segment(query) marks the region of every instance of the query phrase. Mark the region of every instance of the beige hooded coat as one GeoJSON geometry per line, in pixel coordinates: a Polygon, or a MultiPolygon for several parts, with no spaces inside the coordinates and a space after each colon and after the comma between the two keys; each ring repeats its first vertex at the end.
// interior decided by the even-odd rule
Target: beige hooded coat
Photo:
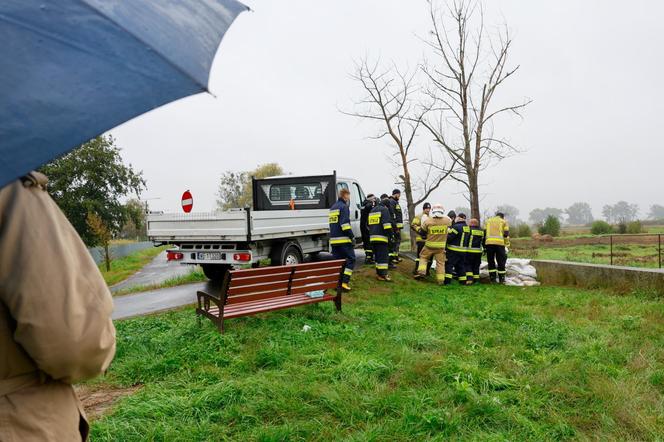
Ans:
{"type": "Polygon", "coordinates": [[[112,298],[106,285],[89,253],[74,229],[44,189],[47,181],[44,175],[34,172],[24,178],[0,189],[0,441],[78,441],[87,439],[88,426],[84,413],[70,383],[98,376],[107,369],[115,353],[115,330],[111,320],[112,298]]]}

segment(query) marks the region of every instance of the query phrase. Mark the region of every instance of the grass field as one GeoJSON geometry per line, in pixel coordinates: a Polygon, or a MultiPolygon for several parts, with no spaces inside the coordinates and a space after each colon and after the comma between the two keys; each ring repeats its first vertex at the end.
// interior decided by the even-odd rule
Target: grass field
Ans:
{"type": "Polygon", "coordinates": [[[99,265],[100,270],[108,286],[113,285],[125,279],[142,268],[151,261],[160,253],[168,247],[163,246],[161,247],[151,247],[131,254],[125,257],[111,260],[111,270],[107,272],[104,264],[99,265]]]}
{"type": "Polygon", "coordinates": [[[664,300],[641,295],[619,296],[605,292],[552,287],[523,288],[487,286],[442,288],[418,282],[398,273],[392,286],[378,285],[366,267],[354,275],[354,291],[345,297],[343,314],[335,314],[331,302],[229,321],[226,335],[219,335],[207,319],[199,328],[191,308],[156,316],[118,322],[118,353],[106,377],[85,386],[91,389],[131,388],[132,394],[121,399],[107,414],[92,422],[93,440],[141,441],[240,440],[244,441],[337,440],[368,441],[471,440],[661,440],[664,433],[664,300]],[[301,331],[304,324],[312,326],[309,333],[301,331]]]}

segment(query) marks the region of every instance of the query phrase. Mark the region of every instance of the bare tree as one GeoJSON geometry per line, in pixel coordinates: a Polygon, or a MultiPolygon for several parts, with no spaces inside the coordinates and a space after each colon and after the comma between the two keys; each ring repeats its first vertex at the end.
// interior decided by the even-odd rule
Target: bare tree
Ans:
{"type": "Polygon", "coordinates": [[[503,27],[492,37],[484,27],[484,15],[481,2],[461,0],[452,1],[441,13],[434,4],[433,0],[429,0],[432,30],[424,41],[433,51],[434,59],[423,63],[421,70],[425,75],[428,83],[423,92],[429,98],[424,107],[427,115],[420,122],[429,132],[442,151],[461,166],[461,173],[452,173],[452,178],[463,184],[467,190],[472,216],[476,218],[480,217],[479,196],[479,175],[489,165],[519,151],[507,139],[494,136],[495,119],[505,113],[521,116],[521,112],[532,100],[525,100],[519,104],[498,106],[493,105],[497,89],[518,71],[519,67],[508,67],[508,57],[512,43],[507,26],[503,27]]]}
{"type": "MultiPolygon", "coordinates": [[[[355,70],[351,77],[362,86],[365,96],[355,104],[355,110],[351,112],[341,111],[347,115],[380,122],[380,130],[372,139],[388,138],[393,149],[391,159],[399,171],[397,184],[403,186],[406,199],[408,216],[411,220],[415,215],[416,207],[427,199],[432,192],[437,189],[446,178],[451,175],[456,160],[452,160],[452,167],[447,168],[443,159],[442,164],[431,161],[431,158],[422,158],[422,149],[416,149],[416,138],[422,122],[422,113],[416,100],[419,89],[414,80],[414,74],[402,71],[394,65],[386,69],[379,68],[379,61],[370,64],[365,57],[356,63],[355,70]],[[417,173],[412,172],[417,168],[417,173]]],[[[415,249],[415,239],[411,234],[411,247],[415,249]]]]}

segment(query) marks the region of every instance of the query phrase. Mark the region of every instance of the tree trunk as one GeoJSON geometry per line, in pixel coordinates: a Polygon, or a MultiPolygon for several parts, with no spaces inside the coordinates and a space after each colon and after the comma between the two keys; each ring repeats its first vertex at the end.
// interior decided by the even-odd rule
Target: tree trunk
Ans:
{"type": "Polygon", "coordinates": [[[110,272],[111,268],[110,263],[110,258],[109,243],[105,243],[104,246],[104,255],[106,270],[108,272],[110,272]]]}
{"type": "Polygon", "coordinates": [[[482,221],[481,219],[479,203],[479,197],[478,180],[477,176],[473,174],[469,174],[468,177],[469,191],[470,201],[471,217],[482,221]]]}

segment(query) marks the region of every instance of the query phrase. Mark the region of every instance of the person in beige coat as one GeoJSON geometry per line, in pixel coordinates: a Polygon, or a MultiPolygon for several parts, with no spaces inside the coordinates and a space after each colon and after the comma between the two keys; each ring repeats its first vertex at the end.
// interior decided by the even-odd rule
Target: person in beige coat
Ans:
{"type": "Polygon", "coordinates": [[[107,369],[115,353],[115,330],[111,320],[112,300],[110,293],[98,269],[77,233],[45,190],[47,181],[44,175],[34,172],[0,189],[0,441],[78,441],[87,439],[88,426],[84,412],[71,384],[100,375],[107,369]]]}

